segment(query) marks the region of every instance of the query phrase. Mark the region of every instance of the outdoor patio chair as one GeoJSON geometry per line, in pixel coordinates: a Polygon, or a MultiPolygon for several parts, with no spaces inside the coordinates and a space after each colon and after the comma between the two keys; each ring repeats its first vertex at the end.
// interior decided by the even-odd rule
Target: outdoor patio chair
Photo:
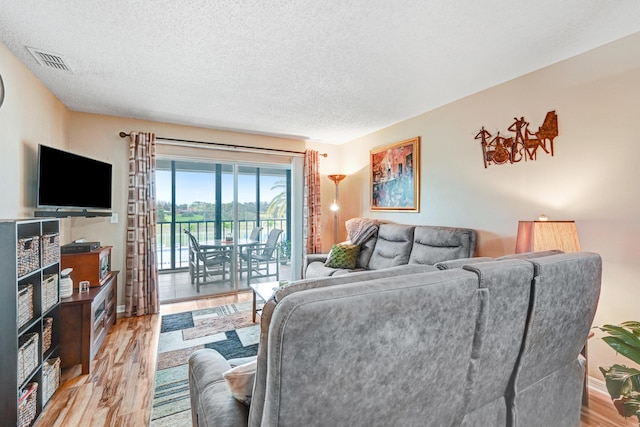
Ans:
{"type": "Polygon", "coordinates": [[[191,283],[196,285],[196,289],[199,294],[200,286],[206,284],[213,284],[232,283],[232,278],[230,270],[232,259],[231,253],[232,247],[215,247],[201,246],[195,236],[188,230],[184,228],[184,233],[188,235],[190,244],[189,253],[189,268],[191,283]],[[217,280],[213,280],[217,276],[221,276],[217,280]]]}
{"type": "Polygon", "coordinates": [[[256,241],[260,240],[260,233],[262,232],[263,228],[264,227],[256,226],[258,227],[254,227],[251,232],[249,238],[249,240],[256,240],[256,241]]]}
{"type": "MultiPolygon", "coordinates": [[[[251,241],[255,241],[257,245],[260,239],[263,228],[264,227],[256,226],[252,230],[248,238],[251,241]]],[[[247,246],[251,247],[256,245],[247,245],[239,248],[240,254],[239,256],[240,260],[239,272],[241,280],[244,272],[247,271],[246,264],[243,269],[243,258],[242,254],[243,254],[247,246]]]]}
{"type": "Polygon", "coordinates": [[[275,280],[279,280],[278,248],[277,243],[284,230],[278,229],[272,229],[269,234],[267,240],[263,245],[259,243],[254,246],[248,247],[239,255],[241,264],[244,263],[245,267],[241,266],[241,271],[247,271],[247,283],[251,283],[252,279],[259,278],[275,277],[275,280]],[[272,271],[272,264],[275,264],[275,272],[272,271]]]}

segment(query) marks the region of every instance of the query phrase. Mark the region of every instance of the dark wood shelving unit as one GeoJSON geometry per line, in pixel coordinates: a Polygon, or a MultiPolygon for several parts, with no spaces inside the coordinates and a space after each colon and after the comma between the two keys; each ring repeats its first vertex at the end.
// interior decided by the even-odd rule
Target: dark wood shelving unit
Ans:
{"type": "MultiPolygon", "coordinates": [[[[60,353],[60,321],[61,317],[59,291],[60,266],[59,249],[59,220],[50,218],[31,220],[0,220],[0,267],[3,283],[0,287],[0,365],[3,370],[0,380],[0,418],[4,425],[19,425],[19,399],[30,384],[37,383],[35,406],[35,417],[28,425],[34,424],[48,403],[44,398],[43,367],[50,361],[56,360],[60,353]],[[30,361],[36,360],[34,369],[21,369],[19,365],[20,344],[33,334],[38,334],[37,357],[30,357],[30,361]],[[33,314],[20,327],[18,297],[20,285],[32,285],[33,314]],[[26,270],[18,255],[18,244],[38,236],[28,244],[39,245],[39,255],[31,257],[33,261],[26,270]],[[43,346],[46,318],[52,318],[51,341],[49,348],[45,350],[43,346]],[[56,244],[47,247],[56,249],[45,259],[43,253],[44,235],[51,237],[56,244]],[[49,303],[43,308],[43,301],[49,303]]],[[[29,350],[30,356],[35,354],[29,350]]]]}

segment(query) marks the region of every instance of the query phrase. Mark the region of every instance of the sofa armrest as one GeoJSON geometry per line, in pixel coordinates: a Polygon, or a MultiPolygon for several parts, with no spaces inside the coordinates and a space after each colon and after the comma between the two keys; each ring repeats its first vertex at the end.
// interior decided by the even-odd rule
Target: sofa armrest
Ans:
{"type": "Polygon", "coordinates": [[[247,426],[249,408],[233,397],[222,374],[231,367],[227,360],[215,350],[209,349],[202,349],[193,353],[189,359],[189,383],[192,418],[192,426],[197,427],[219,426],[224,427],[247,426]]]}
{"type": "Polygon", "coordinates": [[[328,256],[328,252],[327,254],[309,254],[305,255],[304,259],[303,270],[303,278],[307,277],[306,276],[306,272],[308,267],[312,262],[316,262],[318,261],[323,263],[327,261],[328,256]]]}
{"type": "Polygon", "coordinates": [[[252,362],[256,360],[257,356],[250,356],[246,357],[242,357],[229,359],[227,361],[228,363],[231,368],[246,364],[252,362]]]}

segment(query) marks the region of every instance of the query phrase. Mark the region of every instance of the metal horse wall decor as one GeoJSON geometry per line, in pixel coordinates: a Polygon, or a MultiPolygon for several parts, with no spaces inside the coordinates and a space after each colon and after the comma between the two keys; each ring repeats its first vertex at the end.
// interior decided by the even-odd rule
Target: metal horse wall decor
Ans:
{"type": "Polygon", "coordinates": [[[483,126],[475,137],[476,140],[480,139],[482,147],[484,166],[486,168],[492,164],[518,163],[522,160],[537,160],[537,149],[541,148],[545,153],[554,155],[554,149],[553,142],[555,137],[558,136],[558,129],[557,116],[554,110],[547,113],[543,124],[539,127],[537,132],[532,132],[528,129],[529,124],[524,117],[514,117],[514,122],[507,130],[513,132],[515,136],[505,137],[501,136],[499,130],[494,138],[483,126]]]}

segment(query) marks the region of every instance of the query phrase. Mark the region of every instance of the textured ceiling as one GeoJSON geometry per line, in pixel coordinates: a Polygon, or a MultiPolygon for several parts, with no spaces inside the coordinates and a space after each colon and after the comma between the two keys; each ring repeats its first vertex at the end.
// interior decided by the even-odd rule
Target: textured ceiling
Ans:
{"type": "Polygon", "coordinates": [[[343,143],[463,97],[623,37],[640,31],[640,1],[636,0],[308,0],[121,0],[99,1],[75,0],[6,0],[0,3],[0,39],[70,110],[313,140],[328,143],[343,143]],[[25,47],[33,47],[63,56],[73,72],[51,69],[38,64],[25,47]]]}

